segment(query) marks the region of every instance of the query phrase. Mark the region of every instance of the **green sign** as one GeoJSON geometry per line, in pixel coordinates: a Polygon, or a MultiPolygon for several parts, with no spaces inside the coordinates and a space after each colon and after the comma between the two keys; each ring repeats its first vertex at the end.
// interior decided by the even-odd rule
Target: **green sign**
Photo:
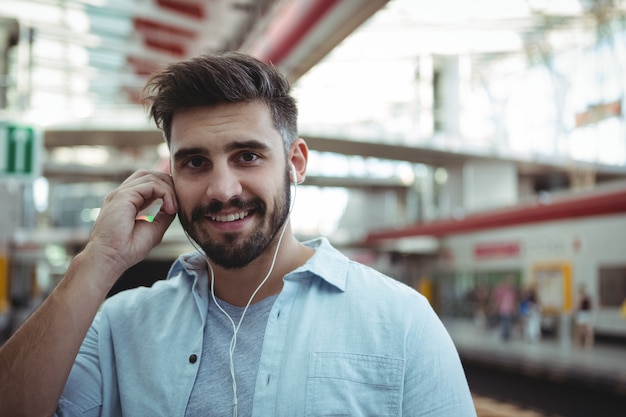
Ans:
{"type": "Polygon", "coordinates": [[[41,165],[40,161],[41,145],[41,136],[39,131],[35,128],[31,126],[20,124],[4,122],[0,122],[0,179],[22,179],[31,180],[41,175],[41,165]]]}

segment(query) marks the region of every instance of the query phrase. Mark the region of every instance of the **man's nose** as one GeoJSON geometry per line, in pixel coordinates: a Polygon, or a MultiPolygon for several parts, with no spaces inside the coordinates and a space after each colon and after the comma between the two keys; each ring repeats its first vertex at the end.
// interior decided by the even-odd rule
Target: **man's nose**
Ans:
{"type": "Polygon", "coordinates": [[[240,181],[239,172],[231,167],[227,166],[215,166],[209,177],[209,183],[207,187],[207,195],[212,200],[217,200],[222,202],[226,202],[230,200],[234,197],[240,196],[242,192],[241,182],[240,181]]]}

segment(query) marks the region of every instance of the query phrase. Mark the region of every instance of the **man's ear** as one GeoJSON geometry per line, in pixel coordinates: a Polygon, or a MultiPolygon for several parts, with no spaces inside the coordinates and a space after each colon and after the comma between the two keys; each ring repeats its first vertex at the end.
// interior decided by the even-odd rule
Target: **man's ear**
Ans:
{"type": "Polygon", "coordinates": [[[293,167],[290,169],[292,182],[300,184],[305,180],[308,158],[308,147],[305,141],[301,138],[297,138],[290,147],[288,163],[293,167]]]}

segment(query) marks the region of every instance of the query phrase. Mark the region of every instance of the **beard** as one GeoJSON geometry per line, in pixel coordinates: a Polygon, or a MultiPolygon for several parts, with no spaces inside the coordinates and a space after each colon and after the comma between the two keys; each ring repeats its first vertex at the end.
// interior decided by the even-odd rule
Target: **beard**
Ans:
{"type": "Polygon", "coordinates": [[[179,217],[182,227],[189,235],[202,249],[206,255],[217,265],[225,269],[237,269],[245,267],[267,250],[271,245],[289,216],[289,206],[291,195],[288,173],[282,191],[274,197],[273,209],[268,213],[267,205],[259,198],[244,200],[237,197],[230,200],[226,203],[214,201],[206,205],[196,207],[192,212],[190,217],[185,214],[179,213],[179,217]],[[213,216],[225,207],[234,208],[244,211],[248,211],[259,219],[259,222],[249,236],[242,236],[238,233],[222,233],[218,242],[199,226],[209,216],[213,216]]]}

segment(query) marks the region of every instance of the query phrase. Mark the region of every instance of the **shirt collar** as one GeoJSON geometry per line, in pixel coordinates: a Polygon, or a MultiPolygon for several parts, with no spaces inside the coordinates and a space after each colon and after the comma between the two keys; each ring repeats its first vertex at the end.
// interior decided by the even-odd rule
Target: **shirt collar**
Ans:
{"type": "Polygon", "coordinates": [[[195,251],[180,255],[176,261],[172,265],[167,276],[168,276],[168,279],[178,275],[183,272],[188,276],[194,276],[198,275],[198,271],[205,270],[207,269],[206,261],[202,255],[195,251]]]}
{"type": "Polygon", "coordinates": [[[286,279],[294,276],[294,278],[302,274],[313,274],[335,287],[341,291],[345,291],[347,278],[348,265],[349,261],[347,257],[341,253],[331,245],[327,238],[321,237],[310,241],[304,242],[305,245],[315,249],[315,253],[305,264],[288,275],[286,279]]]}
{"type": "MultiPolygon", "coordinates": [[[[316,239],[304,242],[305,245],[315,250],[315,253],[305,264],[288,274],[284,279],[300,279],[314,275],[318,277],[340,290],[345,292],[349,259],[344,255],[332,246],[326,237],[321,237],[316,239]]],[[[184,271],[187,276],[197,279],[199,271],[206,271],[207,265],[205,259],[198,252],[190,252],[180,256],[171,267],[168,278],[175,276],[184,271]]]]}

